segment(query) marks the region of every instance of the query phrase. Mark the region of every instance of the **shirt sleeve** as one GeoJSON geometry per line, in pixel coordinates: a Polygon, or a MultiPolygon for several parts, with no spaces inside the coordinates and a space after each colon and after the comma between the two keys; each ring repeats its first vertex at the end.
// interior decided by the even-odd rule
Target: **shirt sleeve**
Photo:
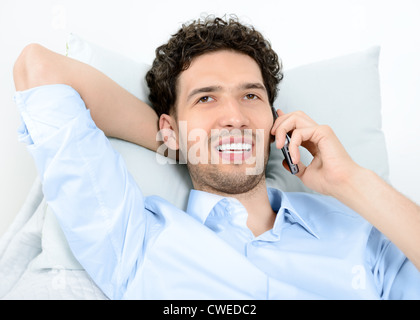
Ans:
{"type": "Polygon", "coordinates": [[[373,229],[370,238],[370,244],[373,249],[375,263],[372,271],[379,291],[380,291],[382,299],[399,300],[416,300],[420,299],[420,273],[409,259],[407,259],[403,252],[388,239],[376,229],[373,229]]]}
{"type": "Polygon", "coordinates": [[[28,149],[34,159],[43,187],[44,196],[59,222],[74,254],[95,282],[110,299],[121,298],[136,269],[136,265],[142,261],[142,248],[146,235],[146,226],[159,222],[144,207],[144,199],[136,183],[129,173],[121,156],[111,146],[105,135],[94,123],[79,94],[67,85],[48,85],[16,93],[15,100],[21,114],[23,124],[19,130],[19,138],[28,145],[28,149]]]}

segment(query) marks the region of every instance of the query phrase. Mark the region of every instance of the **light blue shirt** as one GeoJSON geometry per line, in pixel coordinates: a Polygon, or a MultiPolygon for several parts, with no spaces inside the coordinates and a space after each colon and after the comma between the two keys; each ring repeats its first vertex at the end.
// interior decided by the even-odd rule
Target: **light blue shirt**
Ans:
{"type": "Polygon", "coordinates": [[[19,108],[23,122],[20,132],[20,139],[25,142],[36,163],[46,199],[57,217],[75,256],[100,288],[110,299],[420,299],[420,273],[398,248],[356,213],[330,197],[300,193],[288,193],[268,188],[269,201],[277,214],[273,228],[257,237],[246,227],[247,212],[238,200],[195,190],[191,190],[186,213],[163,199],[155,196],[144,197],[127,169],[122,157],[113,149],[102,131],[97,128],[78,93],[64,84],[40,87],[16,93],[15,100],[19,108]]]}

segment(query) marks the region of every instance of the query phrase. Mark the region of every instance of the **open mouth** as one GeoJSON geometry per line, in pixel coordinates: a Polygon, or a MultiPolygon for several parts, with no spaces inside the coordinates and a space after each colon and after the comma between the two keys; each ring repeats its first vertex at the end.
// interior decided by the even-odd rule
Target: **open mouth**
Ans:
{"type": "Polygon", "coordinates": [[[252,144],[246,143],[229,143],[227,144],[222,144],[217,146],[216,148],[219,152],[234,153],[239,153],[248,152],[252,150],[252,144]]]}
{"type": "Polygon", "coordinates": [[[242,137],[223,137],[215,147],[218,152],[219,156],[224,160],[230,162],[240,163],[248,158],[252,155],[253,143],[252,138],[242,137]]]}

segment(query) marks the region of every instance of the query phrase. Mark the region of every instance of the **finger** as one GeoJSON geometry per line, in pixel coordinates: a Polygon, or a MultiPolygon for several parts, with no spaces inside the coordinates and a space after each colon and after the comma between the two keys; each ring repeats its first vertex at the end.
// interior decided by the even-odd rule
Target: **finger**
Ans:
{"type": "Polygon", "coordinates": [[[284,128],[278,128],[276,131],[275,135],[276,145],[277,148],[280,149],[284,147],[286,141],[286,137],[287,131],[286,132],[284,128]]]}
{"type": "Polygon", "coordinates": [[[279,117],[283,116],[284,115],[286,114],[280,109],[277,109],[276,112],[279,117]]]}
{"type": "Polygon", "coordinates": [[[291,133],[295,128],[293,122],[287,120],[289,117],[289,115],[283,113],[281,117],[278,118],[272,128],[271,134],[275,137],[276,145],[277,148],[280,149],[284,147],[286,140],[286,135],[291,133]]]}
{"type": "Polygon", "coordinates": [[[308,116],[302,111],[296,111],[291,113],[285,114],[280,110],[277,114],[282,114],[276,120],[272,128],[272,135],[275,135],[275,133],[279,127],[284,127],[284,131],[288,132],[292,131],[296,128],[315,126],[318,124],[308,116]]]}
{"type": "Polygon", "coordinates": [[[273,125],[271,131],[271,135],[274,136],[274,140],[276,143],[276,147],[280,149],[284,146],[285,142],[286,134],[287,132],[283,130],[284,131],[278,130],[278,129],[282,122],[284,117],[286,115],[282,110],[278,109],[277,108],[276,112],[278,116],[273,125]]]}
{"type": "Polygon", "coordinates": [[[293,129],[295,128],[299,128],[316,126],[318,124],[302,111],[296,111],[286,115],[282,120],[282,124],[283,124],[293,129]]]}
{"type": "MultiPolygon", "coordinates": [[[[276,143],[276,147],[280,149],[284,146],[286,138],[286,134],[293,132],[296,128],[314,127],[318,124],[308,116],[302,111],[297,111],[290,113],[286,114],[278,109],[276,113],[280,116],[275,122],[270,133],[275,136],[276,143]]],[[[294,160],[298,162],[300,156],[296,146],[295,149],[297,149],[290,154],[294,156],[294,160]]]]}
{"type": "Polygon", "coordinates": [[[277,108],[276,112],[278,116],[279,117],[275,120],[271,130],[271,134],[274,135],[275,135],[276,130],[281,123],[282,119],[281,118],[285,115],[286,115],[282,110],[278,109],[277,108]]]}
{"type": "Polygon", "coordinates": [[[305,128],[302,128],[294,130],[290,140],[289,148],[289,152],[292,159],[293,163],[298,163],[300,160],[300,156],[299,147],[302,146],[310,152],[314,157],[318,153],[318,149],[317,145],[318,141],[314,138],[317,131],[317,127],[309,127],[305,128]]]}

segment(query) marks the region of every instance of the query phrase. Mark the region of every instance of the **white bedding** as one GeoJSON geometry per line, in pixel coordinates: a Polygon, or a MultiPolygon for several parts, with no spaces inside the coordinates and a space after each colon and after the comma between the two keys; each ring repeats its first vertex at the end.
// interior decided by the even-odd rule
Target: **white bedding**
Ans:
{"type": "Polygon", "coordinates": [[[46,268],[39,260],[43,253],[42,246],[42,233],[47,212],[47,206],[43,199],[42,189],[39,180],[36,180],[22,208],[11,226],[0,241],[0,299],[107,299],[101,291],[93,282],[83,269],[72,269],[62,265],[57,265],[46,268]]]}

